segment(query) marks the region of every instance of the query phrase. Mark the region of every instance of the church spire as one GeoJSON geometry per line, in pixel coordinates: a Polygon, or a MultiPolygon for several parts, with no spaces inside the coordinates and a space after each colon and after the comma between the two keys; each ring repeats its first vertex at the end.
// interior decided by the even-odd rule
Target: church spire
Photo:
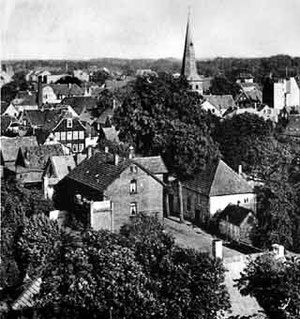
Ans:
{"type": "Polygon", "coordinates": [[[183,58],[181,71],[181,75],[186,77],[187,81],[190,82],[194,82],[192,83],[191,83],[193,91],[194,90],[201,90],[200,86],[199,88],[199,83],[193,83],[196,82],[201,82],[201,78],[198,73],[197,71],[195,55],[194,43],[193,42],[191,30],[190,15],[190,11],[189,9],[186,31],[185,42],[183,58]]]}

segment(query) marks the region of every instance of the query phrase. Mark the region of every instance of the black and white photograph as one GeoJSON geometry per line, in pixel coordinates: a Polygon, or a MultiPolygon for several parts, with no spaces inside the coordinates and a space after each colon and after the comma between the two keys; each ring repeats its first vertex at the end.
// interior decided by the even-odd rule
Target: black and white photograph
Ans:
{"type": "Polygon", "coordinates": [[[0,231],[0,319],[300,319],[300,0],[0,0],[0,80],[1,96],[0,175],[1,180],[0,231]]]}

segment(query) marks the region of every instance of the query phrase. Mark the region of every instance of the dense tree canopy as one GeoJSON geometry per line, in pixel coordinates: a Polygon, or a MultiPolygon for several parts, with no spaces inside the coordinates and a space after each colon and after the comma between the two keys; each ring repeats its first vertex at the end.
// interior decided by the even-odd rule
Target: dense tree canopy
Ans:
{"type": "Polygon", "coordinates": [[[264,254],[249,263],[238,281],[238,286],[242,295],[249,295],[255,297],[270,319],[297,319],[300,315],[300,283],[299,279],[300,273],[300,262],[299,258],[290,257],[277,259],[273,254],[264,254]]]}
{"type": "Polygon", "coordinates": [[[199,96],[188,91],[187,83],[181,79],[176,80],[166,74],[159,77],[154,77],[150,79],[138,78],[134,84],[132,89],[123,103],[116,111],[114,117],[114,121],[120,133],[120,138],[135,146],[137,153],[144,155],[154,155],[161,154],[171,171],[180,176],[189,176],[194,172],[202,168],[205,163],[209,158],[213,158],[217,153],[217,149],[210,135],[210,131],[207,122],[207,114],[201,110],[199,96]]]}
{"type": "Polygon", "coordinates": [[[207,254],[199,253],[193,250],[180,248],[175,245],[172,237],[167,234],[157,219],[138,215],[134,221],[123,228],[121,234],[114,234],[107,231],[95,231],[89,230],[72,237],[72,231],[64,230],[59,231],[55,223],[39,216],[25,223],[22,235],[18,241],[19,245],[19,253],[26,262],[24,267],[31,277],[41,276],[42,280],[41,290],[36,299],[36,308],[39,318],[81,318],[85,317],[118,318],[197,318],[211,319],[217,318],[217,314],[229,308],[229,298],[224,283],[224,269],[220,260],[210,258],[207,254]]]}

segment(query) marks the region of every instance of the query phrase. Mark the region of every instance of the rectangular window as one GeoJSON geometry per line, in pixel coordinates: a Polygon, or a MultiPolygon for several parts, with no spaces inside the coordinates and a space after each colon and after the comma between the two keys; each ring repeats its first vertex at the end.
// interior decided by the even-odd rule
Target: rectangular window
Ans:
{"type": "Polygon", "coordinates": [[[135,216],[137,213],[137,204],[136,202],[132,202],[131,204],[130,202],[130,214],[131,216],[135,216]]]}
{"type": "Polygon", "coordinates": [[[72,119],[67,119],[67,128],[72,128],[73,126],[72,119]]]}
{"type": "Polygon", "coordinates": [[[78,140],[78,131],[73,131],[73,138],[74,140],[78,140]]]}
{"type": "Polygon", "coordinates": [[[73,152],[78,152],[78,145],[77,144],[73,144],[72,147],[73,152]]]}
{"type": "Polygon", "coordinates": [[[72,131],[68,131],[67,134],[67,140],[72,140],[72,131]]]}
{"type": "Polygon", "coordinates": [[[55,132],[55,138],[58,140],[60,140],[60,132],[55,132]]]}
{"type": "Polygon", "coordinates": [[[66,140],[66,132],[61,132],[61,140],[66,140]]]}
{"type": "Polygon", "coordinates": [[[72,144],[71,143],[67,143],[66,145],[71,151],[72,147],[72,144]]]}
{"type": "Polygon", "coordinates": [[[137,181],[134,179],[130,181],[130,194],[136,194],[137,192],[137,181]]]}
{"type": "Polygon", "coordinates": [[[84,144],[80,143],[79,146],[79,152],[82,152],[84,148],[84,144]]]}
{"type": "Polygon", "coordinates": [[[84,131],[79,131],[79,139],[84,139],[84,131]]]}

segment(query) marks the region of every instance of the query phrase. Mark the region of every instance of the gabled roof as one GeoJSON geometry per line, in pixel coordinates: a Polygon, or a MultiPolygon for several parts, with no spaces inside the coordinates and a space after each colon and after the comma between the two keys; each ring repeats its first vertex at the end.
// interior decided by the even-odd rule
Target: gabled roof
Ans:
{"type": "Polygon", "coordinates": [[[5,162],[11,162],[16,160],[19,149],[21,146],[25,147],[36,146],[38,145],[37,140],[35,136],[26,136],[22,137],[12,137],[14,138],[6,137],[0,137],[0,148],[3,155],[3,158],[5,162]]]}
{"type": "Polygon", "coordinates": [[[241,206],[235,205],[230,204],[222,211],[218,217],[218,220],[224,220],[234,225],[239,226],[240,226],[245,219],[252,211],[246,208],[241,206]]]}
{"type": "Polygon", "coordinates": [[[75,83],[70,85],[66,84],[48,84],[43,86],[43,87],[50,86],[53,90],[56,95],[68,96],[72,96],[75,95],[79,96],[83,95],[84,91],[82,90],[80,86],[75,83]]]}
{"type": "Polygon", "coordinates": [[[114,160],[114,155],[107,153],[98,151],[91,157],[87,159],[82,162],[65,177],[66,179],[75,181],[80,184],[86,187],[87,186],[100,192],[104,192],[109,185],[128,167],[133,163],[137,165],[142,169],[152,176],[155,180],[164,185],[162,181],[158,179],[155,175],[140,164],[136,161],[125,158],[120,158],[118,163],[116,166],[114,160]]]}
{"type": "Polygon", "coordinates": [[[168,173],[168,171],[162,158],[160,157],[162,156],[149,156],[147,157],[136,157],[135,156],[134,161],[140,164],[148,170],[154,174],[163,174],[168,173]]]}
{"type": "Polygon", "coordinates": [[[213,161],[207,165],[203,171],[199,173],[192,179],[187,180],[182,182],[183,185],[196,191],[204,195],[209,196],[216,196],[249,193],[253,193],[252,187],[238,174],[228,166],[225,162],[221,160],[216,160],[218,161],[213,161]]]}
{"type": "Polygon", "coordinates": [[[89,110],[94,108],[97,107],[97,101],[94,97],[88,96],[78,96],[74,97],[67,97],[63,99],[61,103],[65,105],[70,105],[79,116],[84,110],[85,109],[89,110]]]}
{"type": "Polygon", "coordinates": [[[44,169],[49,158],[49,157],[54,156],[64,155],[64,151],[63,146],[62,144],[51,144],[47,145],[43,145],[27,147],[21,146],[20,151],[23,155],[24,158],[26,162],[26,167],[29,168],[33,168],[44,169]]]}
{"type": "Polygon", "coordinates": [[[113,116],[114,112],[113,108],[109,107],[105,109],[104,109],[96,121],[96,122],[100,123],[104,125],[106,124],[107,118],[111,119],[113,116]]]}
{"type": "Polygon", "coordinates": [[[35,92],[34,92],[30,94],[26,92],[26,95],[25,95],[20,98],[14,99],[12,102],[13,105],[17,106],[21,106],[28,105],[33,106],[37,105],[37,97],[35,92]]]}
{"type": "Polygon", "coordinates": [[[204,98],[211,104],[221,111],[225,109],[232,108],[236,107],[236,105],[232,95],[204,95],[204,98]]]}
{"type": "Polygon", "coordinates": [[[55,173],[55,177],[59,179],[60,180],[66,176],[72,170],[76,167],[76,165],[75,160],[73,155],[62,155],[60,156],[51,156],[48,163],[52,165],[53,168],[55,173]]]}
{"type": "Polygon", "coordinates": [[[50,130],[55,126],[64,114],[66,111],[66,109],[62,108],[58,109],[32,110],[26,110],[24,113],[26,116],[30,121],[32,125],[40,127],[45,131],[50,130]]]}

